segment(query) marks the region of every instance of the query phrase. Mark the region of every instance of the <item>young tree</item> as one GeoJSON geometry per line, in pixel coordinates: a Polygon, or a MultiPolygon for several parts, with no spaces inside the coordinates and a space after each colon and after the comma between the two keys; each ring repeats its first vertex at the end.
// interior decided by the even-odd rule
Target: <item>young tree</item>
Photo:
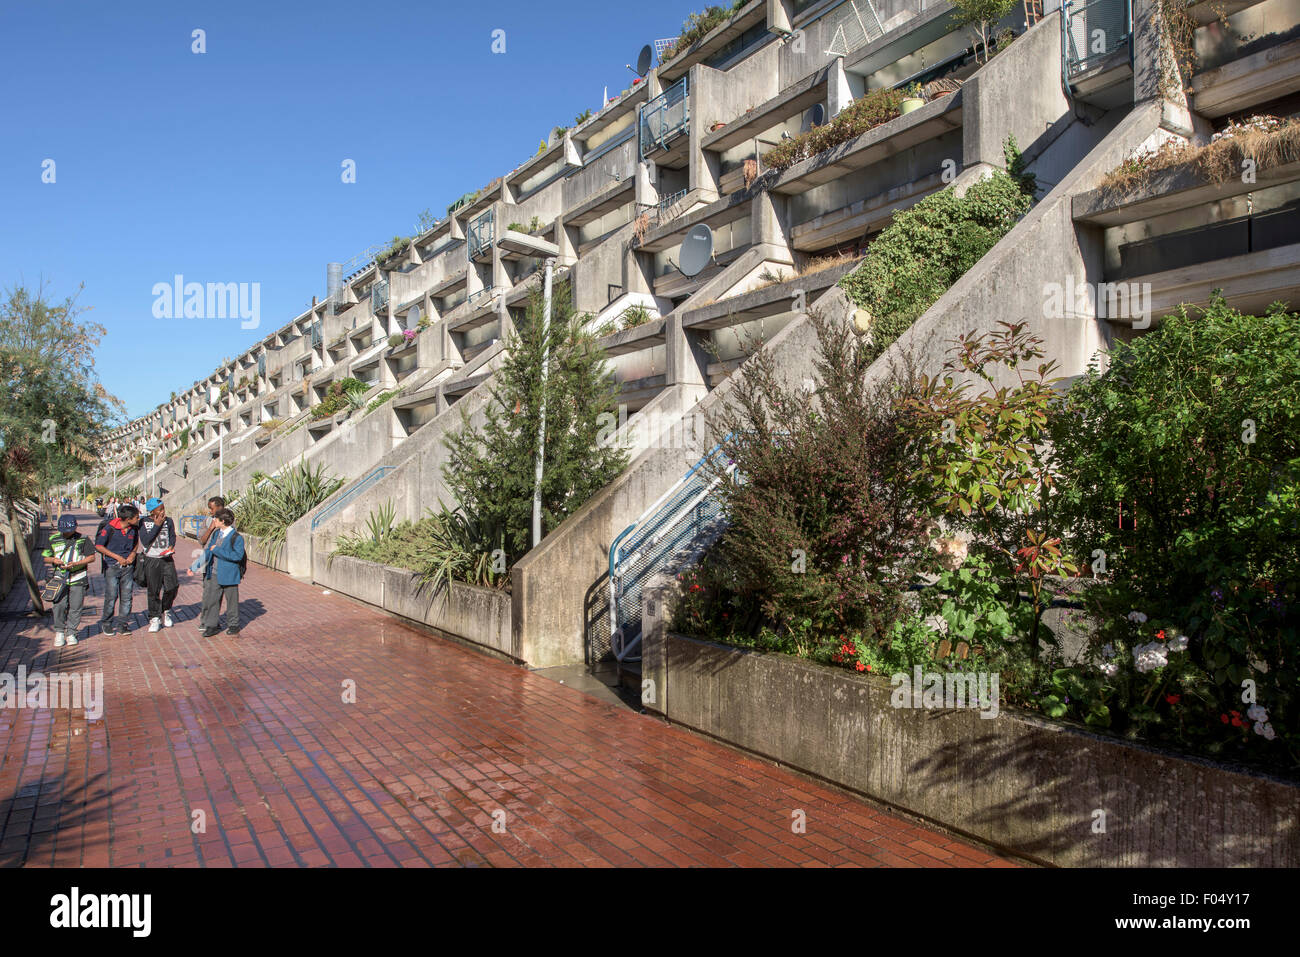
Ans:
{"type": "Polygon", "coordinates": [[[477,528],[478,547],[502,547],[510,565],[531,549],[531,520],[538,432],[543,402],[546,419],[542,491],[543,535],[553,529],[622,471],[627,455],[612,444],[599,444],[603,414],[616,412],[617,388],[609,376],[603,351],[583,328],[585,316],[575,315],[568,281],[559,281],[554,287],[552,315],[547,333],[543,335],[544,295],[535,289],[523,320],[506,342],[506,353],[481,430],[467,427],[444,441],[450,455],[442,473],[459,506],[477,528]],[[548,362],[548,374],[543,386],[542,362],[548,362]]]}
{"type": "MultiPolygon", "coordinates": [[[[0,500],[13,537],[22,544],[16,502],[22,498],[39,498],[46,489],[85,475],[95,460],[94,447],[121,404],[107,393],[94,376],[94,351],[105,331],[101,326],[79,320],[85,309],[77,306],[75,293],[60,303],[47,302],[43,283],[33,292],[20,285],[9,291],[7,301],[0,305],[0,384],[6,399],[0,406],[0,500]]],[[[20,544],[17,551],[35,612],[44,612],[37,579],[27,550],[20,544]]]]}
{"type": "Polygon", "coordinates": [[[992,31],[996,24],[1013,9],[1016,0],[952,0],[959,24],[972,26],[978,40],[976,54],[978,63],[987,63],[990,58],[989,47],[992,31]],[[982,60],[979,57],[979,49],[983,50],[982,60]]]}

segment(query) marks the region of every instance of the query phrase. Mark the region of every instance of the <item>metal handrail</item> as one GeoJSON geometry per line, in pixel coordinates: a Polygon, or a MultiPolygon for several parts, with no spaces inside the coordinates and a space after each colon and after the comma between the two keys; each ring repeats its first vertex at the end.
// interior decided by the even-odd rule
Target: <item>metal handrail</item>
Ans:
{"type": "MultiPolygon", "coordinates": [[[[611,647],[618,661],[639,660],[634,651],[640,642],[640,606],[641,584],[679,550],[679,546],[699,533],[704,520],[717,518],[721,506],[712,501],[713,490],[721,480],[719,476],[706,483],[700,474],[702,469],[722,448],[720,442],[710,450],[632,523],[616,536],[609,550],[609,603],[611,647]],[[628,569],[643,561],[642,568],[628,569]]],[[[734,464],[727,468],[728,475],[734,470],[734,464]]]]}
{"type": "Polygon", "coordinates": [[[689,129],[688,74],[649,102],[641,106],[638,125],[640,158],[644,160],[655,148],[666,148],[669,141],[689,129]],[[680,108],[680,117],[676,114],[680,108]]]}
{"type": "Polygon", "coordinates": [[[490,208],[468,224],[469,256],[472,258],[491,246],[494,240],[495,224],[495,208],[490,208]]]}
{"type": "Polygon", "coordinates": [[[393,470],[396,466],[382,466],[377,468],[337,499],[328,505],[313,517],[311,527],[313,531],[328,518],[340,510],[349,502],[359,494],[367,489],[389,472],[393,470]]]}
{"type": "Polygon", "coordinates": [[[1063,78],[1068,89],[1071,78],[1092,68],[1113,54],[1125,43],[1129,43],[1131,57],[1132,13],[1132,0],[1086,0],[1082,2],[1062,1],[1062,66],[1063,78]]]}

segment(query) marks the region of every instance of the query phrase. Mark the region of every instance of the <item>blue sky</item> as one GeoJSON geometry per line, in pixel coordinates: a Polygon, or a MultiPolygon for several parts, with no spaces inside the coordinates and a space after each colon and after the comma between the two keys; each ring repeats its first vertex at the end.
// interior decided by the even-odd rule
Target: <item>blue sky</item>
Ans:
{"type": "Polygon", "coordinates": [[[599,109],[605,85],[614,96],[634,79],[625,66],[645,42],[676,35],[692,3],[612,4],[605,0],[560,0],[556,2],[318,2],[122,3],[0,0],[0,99],[6,119],[0,131],[0,289],[45,280],[58,300],[85,284],[79,300],[108,331],[96,362],[105,387],[126,402],[131,416],[143,414],[291,319],[324,293],[326,262],[349,260],[370,245],[412,232],[421,209],[441,216],[450,202],[526,160],[554,125],[571,125],[576,113],[599,109]],[[180,273],[188,281],[261,283],[261,326],[244,331],[238,319],[157,319],[152,288],[180,273]],[[356,183],[341,182],[343,160],[356,162],[356,183]],[[505,30],[505,54],[491,52],[494,29],[505,30]],[[206,53],[192,53],[194,29],[205,30],[206,53]],[[46,159],[54,160],[55,183],[41,182],[46,159]]]}

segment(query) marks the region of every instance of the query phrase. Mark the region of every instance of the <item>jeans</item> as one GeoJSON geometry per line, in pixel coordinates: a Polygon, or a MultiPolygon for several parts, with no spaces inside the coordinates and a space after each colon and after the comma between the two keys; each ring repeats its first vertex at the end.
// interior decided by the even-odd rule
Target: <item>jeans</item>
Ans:
{"type": "Polygon", "coordinates": [[[218,583],[214,576],[204,580],[204,586],[201,616],[201,628],[206,631],[219,631],[219,612],[222,599],[226,604],[227,628],[239,629],[240,625],[238,585],[223,586],[218,583]]]}
{"type": "Polygon", "coordinates": [[[124,629],[131,614],[134,585],[133,576],[133,566],[109,565],[105,567],[105,593],[101,625],[106,627],[112,624],[115,606],[120,602],[118,623],[124,629]]]}
{"type": "Polygon", "coordinates": [[[69,585],[63,598],[52,605],[52,624],[55,632],[76,635],[80,627],[84,603],[88,582],[85,581],[69,585]]]}
{"type": "Polygon", "coordinates": [[[179,584],[174,562],[171,557],[159,558],[143,557],[137,560],[145,562],[147,596],[148,600],[148,613],[151,620],[161,618],[164,612],[170,611],[179,588],[179,584]]]}

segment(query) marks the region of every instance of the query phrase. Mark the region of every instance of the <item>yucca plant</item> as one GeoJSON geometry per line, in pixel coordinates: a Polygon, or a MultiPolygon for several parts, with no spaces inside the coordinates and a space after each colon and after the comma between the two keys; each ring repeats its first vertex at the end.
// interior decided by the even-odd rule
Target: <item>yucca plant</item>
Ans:
{"type": "Polygon", "coordinates": [[[274,562],[284,544],[288,527],[327,500],[343,485],[343,479],[325,474],[323,465],[318,464],[314,469],[304,461],[299,462],[279,475],[260,484],[254,483],[241,493],[235,507],[237,523],[241,530],[258,538],[265,545],[269,559],[274,562]]]}

